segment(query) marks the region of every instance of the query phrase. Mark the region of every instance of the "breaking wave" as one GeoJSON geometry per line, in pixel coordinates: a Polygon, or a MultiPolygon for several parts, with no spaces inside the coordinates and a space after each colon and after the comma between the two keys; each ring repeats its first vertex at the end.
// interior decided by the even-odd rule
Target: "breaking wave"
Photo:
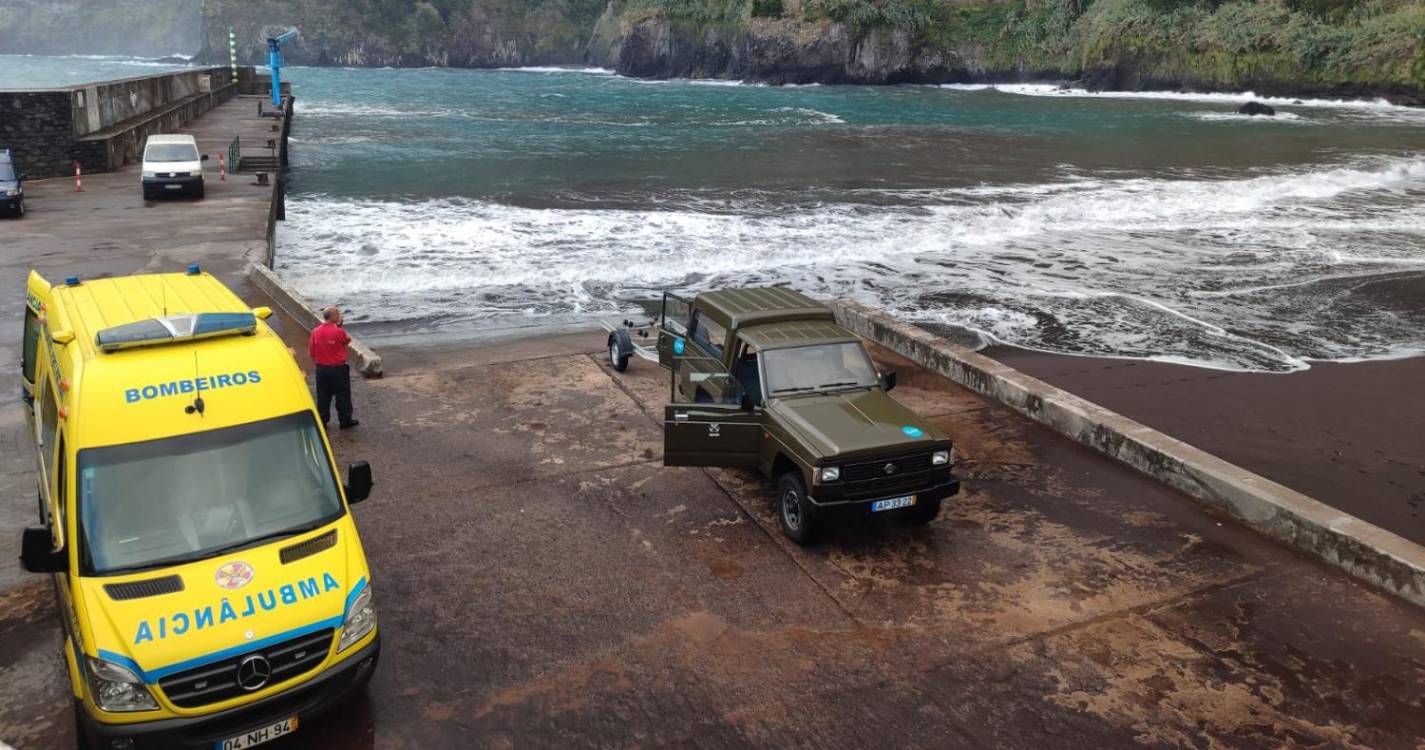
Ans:
{"type": "Polygon", "coordinates": [[[1092,179],[1036,184],[894,191],[895,206],[872,200],[876,190],[845,191],[807,208],[788,207],[776,193],[740,192],[735,199],[695,192],[660,194],[656,209],[532,208],[468,199],[407,201],[292,196],[281,232],[280,269],[308,298],[349,304],[364,321],[457,321],[467,325],[502,326],[531,319],[616,314],[663,289],[694,291],[728,285],[787,283],[816,295],[852,297],[915,321],[975,332],[983,342],[999,341],[1047,351],[1155,359],[1237,370],[1284,371],[1306,367],[1309,361],[1383,358],[1425,351],[1425,305],[1406,300],[1401,275],[1425,278],[1425,159],[1398,158],[1320,169],[1262,173],[1241,179],[1092,179]]]}

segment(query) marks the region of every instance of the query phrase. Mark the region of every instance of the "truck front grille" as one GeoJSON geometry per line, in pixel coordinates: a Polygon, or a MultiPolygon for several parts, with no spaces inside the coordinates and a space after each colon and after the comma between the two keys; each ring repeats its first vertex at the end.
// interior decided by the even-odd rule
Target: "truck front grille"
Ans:
{"type": "Polygon", "coordinates": [[[163,678],[158,682],[160,687],[174,705],[184,708],[194,708],[229,699],[281,682],[314,669],[328,654],[334,633],[333,627],[314,632],[163,678]],[[266,660],[270,675],[262,685],[249,689],[238,683],[239,667],[246,660],[256,655],[266,660]]]}
{"type": "Polygon", "coordinates": [[[932,467],[932,458],[930,453],[905,455],[876,459],[845,465],[842,471],[842,480],[848,482],[895,480],[907,476],[929,471],[932,467]]]}

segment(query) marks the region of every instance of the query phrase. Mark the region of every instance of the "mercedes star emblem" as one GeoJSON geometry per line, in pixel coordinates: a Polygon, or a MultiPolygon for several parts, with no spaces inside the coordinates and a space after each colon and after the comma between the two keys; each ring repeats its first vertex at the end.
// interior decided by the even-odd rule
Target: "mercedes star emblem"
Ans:
{"type": "Polygon", "coordinates": [[[897,470],[896,464],[892,463],[887,463],[883,468],[884,474],[889,475],[894,474],[897,470]]]}
{"type": "Polygon", "coordinates": [[[243,659],[238,666],[237,679],[239,686],[248,691],[254,691],[263,687],[268,681],[271,675],[271,666],[267,659],[260,654],[254,654],[243,659]]]}

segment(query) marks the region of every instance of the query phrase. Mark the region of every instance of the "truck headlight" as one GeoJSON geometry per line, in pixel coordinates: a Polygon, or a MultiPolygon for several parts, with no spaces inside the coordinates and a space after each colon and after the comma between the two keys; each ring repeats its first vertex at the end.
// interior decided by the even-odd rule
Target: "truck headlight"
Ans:
{"type": "Polygon", "coordinates": [[[375,628],[377,619],[370,586],[369,585],[357,595],[356,599],[343,624],[343,630],[339,645],[338,652],[343,651],[363,638],[375,628]]]}
{"type": "Polygon", "coordinates": [[[932,466],[943,466],[952,464],[954,459],[954,450],[952,446],[952,449],[936,451],[932,454],[932,466]]]}
{"type": "Polygon", "coordinates": [[[147,179],[152,179],[156,177],[156,173],[153,171],[143,171],[140,177],[147,179]]]}
{"type": "Polygon", "coordinates": [[[829,483],[839,481],[840,477],[840,467],[822,467],[817,470],[817,478],[819,483],[829,483]]]}
{"type": "Polygon", "coordinates": [[[154,698],[138,677],[128,668],[94,657],[87,657],[87,673],[90,687],[95,703],[103,710],[109,712],[126,712],[150,710],[156,710],[158,706],[154,698]]]}

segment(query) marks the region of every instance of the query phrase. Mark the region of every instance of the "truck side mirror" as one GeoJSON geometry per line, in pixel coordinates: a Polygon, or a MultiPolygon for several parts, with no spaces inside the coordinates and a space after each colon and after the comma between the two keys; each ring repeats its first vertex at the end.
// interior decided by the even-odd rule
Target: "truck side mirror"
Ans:
{"type": "Polygon", "coordinates": [[[886,391],[891,391],[896,387],[897,381],[897,375],[895,371],[888,371],[882,374],[882,380],[883,386],[886,391]]]}
{"type": "Polygon", "coordinates": [[[743,392],[741,396],[740,405],[741,409],[745,411],[752,411],[755,405],[755,402],[751,394],[743,392]]]}
{"type": "Polygon", "coordinates": [[[57,573],[66,572],[68,565],[67,555],[63,549],[57,550],[53,549],[52,535],[49,529],[43,526],[26,527],[22,534],[21,552],[20,559],[25,570],[35,573],[57,573]]]}
{"type": "Polygon", "coordinates": [[[369,463],[365,461],[358,461],[349,465],[347,482],[345,488],[348,504],[354,504],[369,498],[373,485],[372,472],[369,463]]]}
{"type": "Polygon", "coordinates": [[[209,156],[208,154],[201,154],[200,157],[200,161],[208,161],[210,157],[209,156]]]}

